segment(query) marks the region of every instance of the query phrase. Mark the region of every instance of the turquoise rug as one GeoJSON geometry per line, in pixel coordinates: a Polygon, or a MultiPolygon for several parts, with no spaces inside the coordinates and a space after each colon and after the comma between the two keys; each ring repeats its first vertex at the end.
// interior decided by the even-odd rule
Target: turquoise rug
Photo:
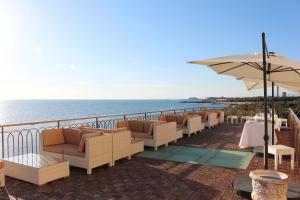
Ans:
{"type": "Polygon", "coordinates": [[[213,149],[199,148],[179,146],[175,146],[170,146],[161,148],[157,151],[147,149],[143,152],[136,155],[138,156],[148,158],[163,160],[180,162],[184,163],[199,164],[204,164],[231,168],[246,169],[251,161],[253,154],[250,152],[246,152],[223,150],[213,149]]]}

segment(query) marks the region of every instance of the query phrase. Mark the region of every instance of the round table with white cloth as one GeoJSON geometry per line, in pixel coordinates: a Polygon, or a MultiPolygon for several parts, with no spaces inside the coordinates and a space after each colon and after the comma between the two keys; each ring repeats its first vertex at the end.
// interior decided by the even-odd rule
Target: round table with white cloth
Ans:
{"type": "MultiPolygon", "coordinates": [[[[244,125],[243,131],[240,139],[239,146],[241,148],[255,147],[264,146],[264,137],[263,139],[264,133],[264,121],[256,122],[258,121],[247,121],[244,125]]],[[[271,122],[268,122],[268,130],[269,140],[268,142],[271,146],[272,142],[272,127],[271,122]]],[[[275,145],[277,142],[277,138],[275,133],[274,135],[274,141],[275,145]]]]}

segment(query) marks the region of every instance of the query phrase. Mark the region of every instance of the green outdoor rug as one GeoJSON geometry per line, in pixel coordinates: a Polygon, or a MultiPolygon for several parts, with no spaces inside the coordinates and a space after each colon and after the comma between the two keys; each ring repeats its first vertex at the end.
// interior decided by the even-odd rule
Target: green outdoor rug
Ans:
{"type": "Polygon", "coordinates": [[[186,163],[197,164],[204,164],[231,168],[246,169],[250,162],[252,158],[253,154],[250,152],[246,152],[223,150],[213,149],[199,148],[179,146],[170,146],[161,148],[157,151],[147,149],[143,152],[136,155],[138,156],[148,158],[163,160],[173,161],[186,163]]]}

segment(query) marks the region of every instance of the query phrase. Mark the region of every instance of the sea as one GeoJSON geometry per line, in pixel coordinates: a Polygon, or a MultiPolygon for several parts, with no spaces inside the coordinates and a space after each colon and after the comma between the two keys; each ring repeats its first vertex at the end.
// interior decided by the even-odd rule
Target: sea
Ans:
{"type": "Polygon", "coordinates": [[[197,103],[181,103],[182,100],[9,100],[7,101],[0,101],[0,125],[15,123],[54,120],[71,118],[95,116],[130,113],[156,111],[176,109],[203,107],[225,107],[225,104],[197,103]]]}

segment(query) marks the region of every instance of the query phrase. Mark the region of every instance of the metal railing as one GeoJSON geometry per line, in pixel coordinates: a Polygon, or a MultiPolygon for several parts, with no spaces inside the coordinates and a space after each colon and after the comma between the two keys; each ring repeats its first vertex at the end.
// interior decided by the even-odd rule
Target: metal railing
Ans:
{"type": "Polygon", "coordinates": [[[186,112],[191,112],[203,109],[223,109],[225,108],[215,107],[204,108],[202,107],[196,107],[192,108],[178,109],[168,110],[164,110],[148,112],[132,113],[118,114],[87,117],[75,118],[56,120],[40,121],[21,123],[16,123],[10,124],[0,125],[1,137],[1,154],[2,158],[11,156],[16,155],[28,153],[39,153],[39,136],[43,129],[50,128],[73,127],[77,127],[83,125],[89,125],[95,128],[111,129],[115,128],[118,121],[130,120],[134,119],[143,120],[157,120],[159,115],[168,114],[180,114],[186,112]]]}

